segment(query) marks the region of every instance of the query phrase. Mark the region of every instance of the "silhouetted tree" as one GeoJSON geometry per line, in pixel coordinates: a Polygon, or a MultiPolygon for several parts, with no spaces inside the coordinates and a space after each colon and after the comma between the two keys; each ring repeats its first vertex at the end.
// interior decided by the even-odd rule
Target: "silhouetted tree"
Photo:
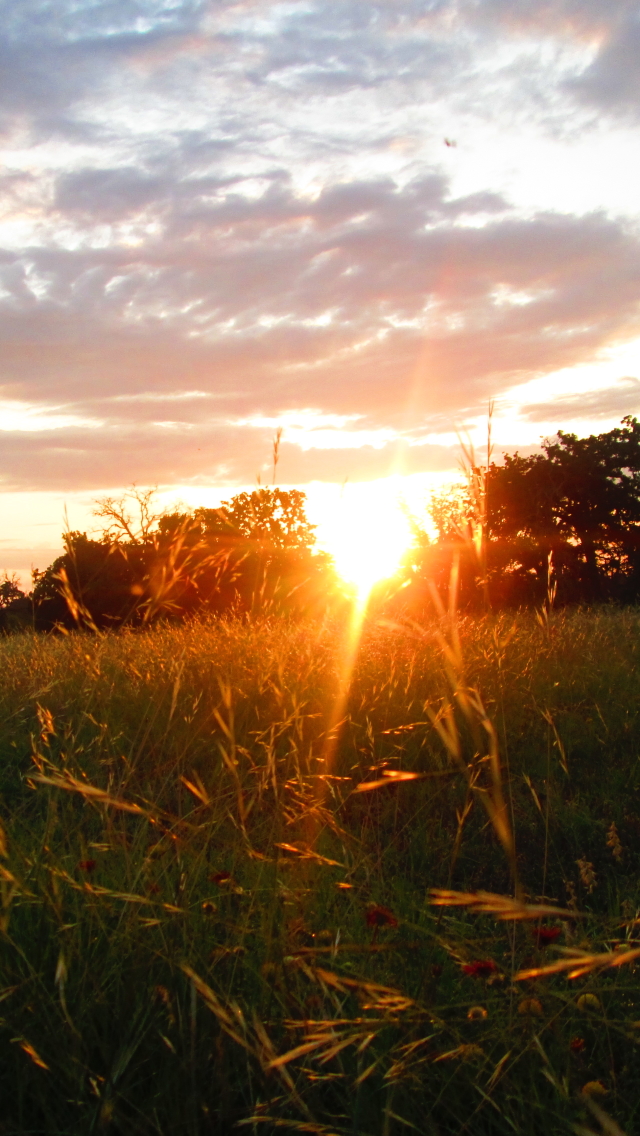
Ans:
{"type": "Polygon", "coordinates": [[[545,441],[542,453],[530,456],[506,455],[503,465],[491,465],[488,480],[488,528],[491,574],[497,598],[508,599],[509,588],[504,589],[505,577],[509,577],[514,599],[536,599],[546,578],[548,558],[551,554],[561,600],[594,602],[610,599],[636,602],[640,593],[640,425],[636,418],[626,417],[620,426],[604,433],[580,439],[574,434],[558,431],[558,441],[545,441]]]}
{"type": "Polygon", "coordinates": [[[317,609],[326,604],[331,578],[330,558],[313,550],[314,528],[306,518],[304,493],[273,488],[240,494],[215,509],[198,508],[192,512],[154,513],[152,492],[135,490],[120,498],[104,498],[97,504],[96,515],[107,522],[98,540],[74,531],[65,535],[65,552],[38,578],[33,595],[37,624],[44,628],[77,624],[98,629],[125,623],[145,624],[159,617],[182,618],[203,608],[212,612],[300,611],[317,609]]]}
{"type": "Polygon", "coordinates": [[[640,601],[640,424],[632,416],[610,431],[580,439],[575,434],[559,431],[556,440],[544,441],[541,453],[523,457],[518,453],[505,455],[503,464],[492,463],[486,473],[485,542],[487,587],[485,592],[474,540],[475,502],[467,487],[460,486],[433,497],[431,512],[438,536],[431,540],[424,529],[418,531],[408,566],[412,584],[408,595],[415,603],[426,602],[426,582],[430,580],[444,593],[454,561],[459,565],[459,599],[461,606],[483,606],[487,593],[493,606],[537,604],[544,600],[551,562],[559,602],[640,601]]]}
{"type": "Polygon", "coordinates": [[[203,605],[213,611],[315,611],[326,605],[334,581],[330,557],[314,549],[315,528],[306,517],[306,496],[302,491],[273,488],[261,488],[250,493],[241,493],[214,509],[198,508],[191,514],[176,513],[163,517],[159,523],[160,543],[171,540],[179,527],[188,524],[186,544],[199,550],[195,562],[199,569],[191,581],[193,589],[191,603],[195,606],[203,605]]]}
{"type": "Polygon", "coordinates": [[[0,577],[0,609],[6,609],[13,603],[18,600],[26,598],[25,594],[22,590],[17,576],[13,573],[10,577],[6,571],[0,577]]]}

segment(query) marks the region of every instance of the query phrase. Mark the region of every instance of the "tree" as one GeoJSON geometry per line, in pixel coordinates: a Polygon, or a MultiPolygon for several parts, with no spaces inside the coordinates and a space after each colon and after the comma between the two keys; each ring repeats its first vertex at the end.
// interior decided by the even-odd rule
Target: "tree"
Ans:
{"type": "Polygon", "coordinates": [[[135,485],[119,498],[106,496],[96,500],[93,515],[107,522],[103,527],[101,536],[111,543],[127,542],[131,545],[147,544],[153,542],[153,535],[162,516],[161,512],[154,512],[154,498],[157,490],[153,488],[142,490],[135,485]]]}
{"type": "Polygon", "coordinates": [[[104,498],[97,502],[95,513],[106,524],[96,540],[76,531],[65,534],[66,551],[38,580],[33,594],[39,626],[76,623],[98,629],[127,622],[143,624],[162,616],[181,618],[203,609],[213,612],[302,611],[321,606],[326,600],[331,571],[329,557],[313,552],[314,534],[305,514],[305,495],[297,490],[264,489],[240,494],[216,508],[163,514],[154,509],[153,491],[134,489],[120,498],[104,498]]]}
{"type": "Polygon", "coordinates": [[[477,522],[475,502],[465,486],[435,496],[430,509],[438,531],[437,541],[417,540],[412,562],[414,600],[425,596],[427,579],[444,592],[454,561],[459,564],[460,606],[483,606],[488,597],[493,606],[543,603],[551,562],[559,602],[640,601],[640,423],[629,416],[615,429],[581,439],[560,429],[555,439],[544,441],[541,452],[528,456],[507,453],[502,464],[491,463],[487,470],[477,470],[485,486],[483,547],[486,559],[486,572],[474,551],[477,522]]]}
{"type": "Polygon", "coordinates": [[[215,611],[298,611],[316,609],[325,605],[333,580],[330,558],[314,550],[314,527],[306,517],[306,496],[302,491],[274,488],[261,488],[250,493],[242,492],[214,509],[197,508],[192,514],[175,513],[160,519],[159,528],[161,541],[168,539],[189,517],[191,526],[186,537],[187,543],[200,549],[203,565],[196,582],[193,602],[215,611]]]}
{"type": "Polygon", "coordinates": [[[18,577],[13,573],[10,577],[6,571],[0,577],[0,609],[5,609],[18,600],[25,599],[25,594],[20,587],[18,577]]]}
{"type": "Polygon", "coordinates": [[[626,417],[618,428],[582,439],[560,430],[555,441],[545,441],[542,453],[528,457],[507,454],[503,466],[491,465],[488,480],[488,536],[493,577],[509,572],[522,581],[523,574],[539,579],[546,574],[547,556],[552,555],[562,598],[595,601],[609,599],[636,600],[640,594],[640,425],[634,417],[626,417]]]}

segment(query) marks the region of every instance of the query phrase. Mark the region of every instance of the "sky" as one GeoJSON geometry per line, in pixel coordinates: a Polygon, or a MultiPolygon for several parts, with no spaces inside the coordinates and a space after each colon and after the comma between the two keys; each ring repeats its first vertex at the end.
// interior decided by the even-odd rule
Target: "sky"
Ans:
{"type": "Polygon", "coordinates": [[[401,497],[419,511],[428,487],[455,471],[460,430],[482,445],[488,402],[495,399],[495,451],[533,448],[561,427],[583,435],[609,428],[640,409],[640,13],[630,0],[303,0],[279,3],[262,0],[0,0],[0,570],[44,566],[59,547],[64,506],[72,527],[91,528],[91,501],[132,484],[159,485],[164,502],[213,503],[270,478],[272,435],[283,428],[278,480],[308,489],[310,510],[329,546],[343,504],[377,519],[401,497]]]}

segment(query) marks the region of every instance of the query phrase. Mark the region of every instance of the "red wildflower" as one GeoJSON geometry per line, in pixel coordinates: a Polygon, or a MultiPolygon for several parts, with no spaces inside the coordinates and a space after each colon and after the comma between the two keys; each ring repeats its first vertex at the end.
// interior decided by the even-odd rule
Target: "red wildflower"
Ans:
{"type": "Polygon", "coordinates": [[[96,867],[96,861],[93,859],[80,860],[77,865],[79,870],[88,874],[92,873],[96,867]]]}
{"type": "Polygon", "coordinates": [[[583,1038],[576,1036],[570,1042],[569,1047],[572,1052],[578,1053],[583,1051],[585,1047],[585,1041],[583,1038]]]}
{"type": "Polygon", "coordinates": [[[490,959],[488,960],[477,960],[462,966],[463,973],[472,977],[487,978],[498,970],[496,963],[490,959]]]}
{"type": "Polygon", "coordinates": [[[221,886],[231,881],[232,879],[231,873],[226,869],[211,873],[208,877],[209,881],[221,886]]]}
{"type": "Polygon", "coordinates": [[[389,909],[381,905],[371,904],[368,908],[365,916],[367,925],[376,928],[383,926],[398,927],[398,920],[389,909]]]}
{"type": "Polygon", "coordinates": [[[541,926],[532,930],[532,933],[539,947],[545,947],[553,943],[558,939],[562,932],[562,928],[557,926],[541,926]]]}

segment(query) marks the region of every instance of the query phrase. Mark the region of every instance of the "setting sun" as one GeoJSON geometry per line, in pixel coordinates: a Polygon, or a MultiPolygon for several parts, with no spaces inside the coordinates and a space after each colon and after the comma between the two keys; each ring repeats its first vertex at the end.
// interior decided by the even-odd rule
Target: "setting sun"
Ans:
{"type": "Polygon", "coordinates": [[[393,576],[411,542],[412,534],[409,516],[396,478],[343,487],[340,497],[318,526],[318,542],[332,555],[338,572],[345,582],[354,586],[360,601],[366,600],[373,586],[379,581],[393,576]]]}

